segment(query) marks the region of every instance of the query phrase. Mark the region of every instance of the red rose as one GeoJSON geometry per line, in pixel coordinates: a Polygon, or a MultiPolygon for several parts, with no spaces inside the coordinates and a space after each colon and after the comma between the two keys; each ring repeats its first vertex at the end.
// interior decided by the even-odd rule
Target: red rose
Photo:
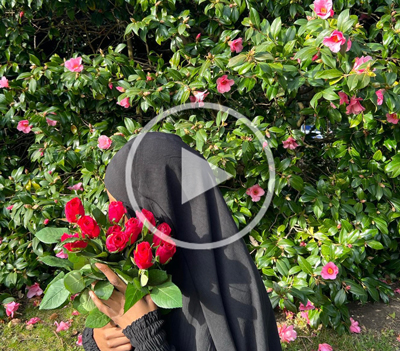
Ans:
{"type": "Polygon", "coordinates": [[[137,239],[142,230],[143,226],[143,225],[138,219],[134,218],[130,218],[125,225],[125,232],[130,238],[130,244],[132,245],[137,239]]]}
{"type": "Polygon", "coordinates": [[[96,238],[98,237],[100,232],[100,228],[95,220],[89,216],[84,216],[79,219],[77,223],[81,229],[83,233],[88,235],[91,239],[96,238]]]}
{"type": "Polygon", "coordinates": [[[156,256],[160,257],[159,258],[159,262],[162,264],[164,264],[175,254],[176,250],[176,246],[175,244],[171,244],[167,242],[163,241],[161,241],[161,243],[159,247],[157,248],[156,252],[156,256]]]}
{"type": "Polygon", "coordinates": [[[81,201],[79,197],[76,197],[66,203],[65,210],[66,217],[68,222],[72,223],[76,223],[78,220],[76,217],[77,215],[84,216],[85,214],[84,208],[81,201]]]}
{"type": "Polygon", "coordinates": [[[107,237],[114,232],[121,232],[122,230],[122,228],[118,225],[113,225],[115,226],[111,226],[107,231],[106,236],[107,237]]]}
{"type": "Polygon", "coordinates": [[[108,211],[109,221],[112,223],[118,223],[126,212],[127,212],[121,201],[114,201],[109,204],[109,213],[108,211]]]}
{"type": "Polygon", "coordinates": [[[152,266],[153,264],[152,260],[153,258],[152,251],[149,243],[147,242],[141,242],[141,243],[137,245],[136,249],[134,251],[134,260],[137,266],[141,269],[146,269],[152,266]]]}
{"type": "Polygon", "coordinates": [[[121,252],[126,246],[128,242],[129,238],[124,232],[119,231],[115,231],[108,236],[106,240],[106,244],[107,250],[111,253],[121,252]]]}
{"type": "MultiPolygon", "coordinates": [[[[87,242],[86,242],[82,240],[77,240],[77,241],[69,243],[64,244],[64,246],[67,250],[72,252],[77,251],[78,251],[87,247],[87,242]]],[[[79,233],[71,234],[64,233],[61,238],[61,242],[62,242],[70,238],[81,238],[81,236],[79,233]]],[[[84,233],[83,236],[84,237],[85,237],[84,233]]]]}
{"type": "MultiPolygon", "coordinates": [[[[157,229],[161,231],[163,233],[170,236],[171,230],[170,226],[166,223],[161,223],[161,224],[157,226],[157,229]]],[[[156,235],[155,236],[154,234],[153,239],[154,246],[158,246],[159,244],[161,239],[156,235]]]]}
{"type": "MultiPolygon", "coordinates": [[[[156,223],[155,220],[153,213],[145,209],[142,209],[141,214],[143,214],[146,220],[147,219],[154,227],[156,223]]],[[[140,212],[136,211],[136,217],[140,219],[140,212]]]]}

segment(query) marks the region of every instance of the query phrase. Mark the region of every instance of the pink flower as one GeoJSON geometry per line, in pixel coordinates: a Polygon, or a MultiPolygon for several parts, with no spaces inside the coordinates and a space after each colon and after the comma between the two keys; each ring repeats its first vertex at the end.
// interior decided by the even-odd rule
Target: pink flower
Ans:
{"type": "Polygon", "coordinates": [[[72,186],[66,188],[70,189],[68,190],[83,191],[83,189],[82,182],[80,182],[72,186]]]}
{"type": "Polygon", "coordinates": [[[299,310],[301,311],[305,311],[315,309],[315,306],[309,301],[308,300],[306,306],[304,306],[300,301],[299,310]]]}
{"type": "Polygon", "coordinates": [[[46,121],[49,126],[55,126],[57,123],[57,121],[52,120],[48,118],[46,118],[46,121]]]}
{"type": "Polygon", "coordinates": [[[57,326],[56,332],[64,331],[69,329],[71,325],[69,322],[66,322],[62,321],[59,323],[56,321],[55,320],[54,325],[58,325],[57,326]]]}
{"type": "Polygon", "coordinates": [[[112,143],[112,140],[108,137],[104,135],[101,135],[98,139],[98,147],[101,149],[105,149],[103,150],[109,149],[112,143]]]}
{"type": "Polygon", "coordinates": [[[338,108],[336,106],[336,105],[331,102],[330,101],[330,106],[334,109],[338,108]]]}
{"type": "Polygon", "coordinates": [[[47,225],[49,223],[49,219],[45,219],[43,222],[44,225],[47,225]]]}
{"type": "Polygon", "coordinates": [[[355,62],[352,70],[359,74],[363,73],[366,69],[360,69],[359,67],[363,64],[373,59],[372,58],[371,56],[362,56],[359,58],[355,58],[355,62]]]}
{"type": "Polygon", "coordinates": [[[346,113],[349,114],[358,114],[365,110],[365,108],[358,102],[364,100],[361,98],[357,98],[354,96],[350,98],[350,102],[346,109],[346,113]]]}
{"type": "Polygon", "coordinates": [[[129,98],[127,97],[121,100],[122,101],[117,102],[117,104],[123,107],[128,108],[130,107],[129,98]]]}
{"type": "Polygon", "coordinates": [[[234,85],[234,80],[230,80],[227,75],[223,75],[223,76],[217,79],[217,88],[218,92],[223,93],[229,92],[231,90],[231,86],[234,85]]]}
{"type": "Polygon", "coordinates": [[[306,243],[303,241],[301,241],[300,246],[302,247],[306,247],[306,243]]]}
{"type": "Polygon", "coordinates": [[[210,93],[206,90],[202,92],[198,91],[194,91],[192,92],[194,96],[190,96],[190,100],[192,103],[196,103],[198,102],[200,106],[202,105],[201,103],[203,102],[205,98],[205,97],[210,93]]]}
{"type": "Polygon", "coordinates": [[[348,95],[343,92],[339,92],[338,94],[340,98],[340,105],[345,104],[349,104],[349,102],[348,95]]]}
{"type": "Polygon", "coordinates": [[[399,121],[398,115],[395,113],[388,113],[386,114],[387,120],[388,122],[393,124],[397,124],[399,121]]]}
{"type": "Polygon", "coordinates": [[[295,148],[299,146],[296,141],[293,137],[290,137],[284,141],[283,142],[283,146],[285,149],[290,148],[288,149],[294,150],[295,148]]]}
{"type": "Polygon", "coordinates": [[[12,319],[14,316],[14,311],[15,313],[18,309],[20,305],[20,304],[14,301],[7,304],[5,304],[6,310],[6,312],[7,316],[11,316],[12,319]]]}
{"type": "Polygon", "coordinates": [[[24,11],[20,11],[19,15],[21,19],[24,15],[24,11]]]}
{"type": "Polygon", "coordinates": [[[400,288],[398,288],[394,290],[394,293],[400,294],[400,288]]]}
{"type": "Polygon", "coordinates": [[[199,41],[201,37],[201,33],[198,33],[195,40],[198,41],[199,41]]]}
{"type": "Polygon", "coordinates": [[[286,310],[284,310],[285,316],[286,314],[286,319],[293,320],[295,315],[294,314],[293,312],[286,310]]]}
{"type": "Polygon", "coordinates": [[[82,334],[79,334],[78,337],[78,341],[77,339],[76,345],[81,346],[82,346],[82,334]]]}
{"type": "Polygon", "coordinates": [[[268,142],[266,141],[264,141],[262,145],[263,149],[267,147],[268,146],[268,142]]]}
{"type": "Polygon", "coordinates": [[[75,293],[77,294],[74,294],[70,296],[70,300],[73,301],[79,294],[80,293],[75,293]]]}
{"type": "Polygon", "coordinates": [[[314,10],[317,15],[318,16],[322,19],[326,19],[334,15],[332,0],[315,0],[313,4],[314,4],[314,10]]]}
{"type": "Polygon", "coordinates": [[[333,351],[333,349],[329,344],[325,343],[323,344],[319,344],[319,346],[318,351],[333,351]]]}
{"type": "Polygon", "coordinates": [[[151,81],[154,79],[149,75],[146,76],[146,81],[151,81]]]}
{"type": "Polygon", "coordinates": [[[352,42],[350,38],[348,38],[347,43],[347,47],[346,52],[350,50],[352,46],[352,42]]]}
{"type": "Polygon", "coordinates": [[[67,259],[68,258],[68,254],[64,253],[62,249],[61,251],[56,254],[56,257],[64,259],[67,259]]]}
{"type": "Polygon", "coordinates": [[[34,306],[35,307],[36,307],[40,305],[41,300],[33,300],[33,302],[32,302],[34,306]]]}
{"type": "Polygon", "coordinates": [[[120,86],[116,87],[116,88],[118,91],[123,93],[124,91],[125,93],[125,89],[122,87],[118,87],[120,86]]]}
{"type": "Polygon", "coordinates": [[[18,122],[17,130],[22,131],[24,133],[29,133],[31,131],[32,127],[32,125],[29,125],[29,121],[27,120],[22,120],[18,122]]]}
{"type": "Polygon", "coordinates": [[[247,189],[246,192],[247,195],[251,196],[253,202],[258,202],[265,193],[265,191],[257,184],[256,184],[247,189]]]}
{"type": "Polygon", "coordinates": [[[284,343],[288,343],[295,340],[297,337],[297,332],[293,329],[293,325],[288,326],[285,324],[281,324],[283,325],[278,325],[278,330],[279,336],[282,342],[284,343]]]}
{"type": "Polygon", "coordinates": [[[329,48],[332,52],[336,53],[340,51],[341,45],[343,45],[346,43],[346,39],[343,34],[342,32],[335,30],[331,33],[330,37],[325,37],[323,40],[323,44],[329,47],[329,48]]]}
{"type": "Polygon", "coordinates": [[[14,206],[15,205],[11,205],[5,208],[8,210],[12,210],[12,209],[14,206]]]}
{"type": "Polygon", "coordinates": [[[109,89],[113,89],[113,84],[111,83],[108,84],[109,89]]]}
{"type": "Polygon", "coordinates": [[[321,275],[323,279],[336,279],[336,277],[339,271],[338,267],[332,262],[330,262],[327,264],[322,268],[321,275]]]}
{"type": "Polygon", "coordinates": [[[36,324],[37,323],[41,321],[42,320],[38,317],[35,317],[31,318],[28,322],[27,320],[26,325],[36,324]]]}
{"type": "Polygon", "coordinates": [[[81,57],[76,57],[78,58],[72,58],[65,62],[65,66],[69,71],[74,72],[80,72],[83,70],[82,59],[81,57]]]}
{"type": "Polygon", "coordinates": [[[377,101],[377,105],[382,105],[383,101],[383,94],[387,91],[384,89],[380,89],[376,91],[377,101]]]}
{"type": "Polygon", "coordinates": [[[301,314],[301,317],[305,319],[308,325],[309,323],[310,325],[310,320],[308,315],[308,311],[303,311],[299,314],[301,314]]]}
{"type": "Polygon", "coordinates": [[[33,296],[38,296],[42,295],[43,291],[40,287],[38,282],[37,284],[37,282],[31,286],[27,286],[28,290],[27,297],[30,298],[35,297],[33,296]]]}
{"type": "Polygon", "coordinates": [[[77,311],[75,309],[72,313],[72,315],[77,316],[81,314],[77,311]]]}
{"type": "Polygon", "coordinates": [[[3,76],[0,80],[0,88],[9,88],[9,83],[7,78],[3,76]]]}
{"type": "Polygon", "coordinates": [[[239,38],[229,42],[229,45],[232,53],[233,52],[240,53],[243,49],[243,39],[241,38],[239,38]]]}
{"type": "Polygon", "coordinates": [[[352,318],[350,318],[351,323],[350,330],[351,333],[360,333],[361,331],[361,327],[360,329],[359,323],[352,318]]]}
{"type": "Polygon", "coordinates": [[[314,61],[318,59],[319,55],[319,53],[315,54],[312,58],[312,61],[314,61]]]}

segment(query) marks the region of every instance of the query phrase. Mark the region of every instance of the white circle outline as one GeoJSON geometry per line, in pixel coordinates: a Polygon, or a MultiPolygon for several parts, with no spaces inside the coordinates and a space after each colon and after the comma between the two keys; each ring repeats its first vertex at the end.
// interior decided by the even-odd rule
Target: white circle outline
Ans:
{"type": "Polygon", "coordinates": [[[141,131],[135,138],[132,144],[128,154],[125,170],[125,182],[130,203],[137,216],[148,229],[148,230],[156,235],[162,240],[180,247],[197,250],[218,248],[229,244],[241,238],[255,227],[260,221],[266,212],[270,204],[272,198],[275,185],[275,165],[272,153],[269,146],[261,132],[252,122],[240,113],[225,106],[216,103],[202,102],[201,104],[197,103],[187,103],[176,106],[162,112],[146,124],[141,131]],[[131,174],[134,156],[139,145],[146,133],[150,131],[153,126],[170,115],[178,112],[198,108],[202,108],[225,112],[244,123],[255,135],[265,151],[268,162],[270,174],[270,178],[268,182],[268,187],[265,198],[260,210],[254,218],[241,230],[235,234],[227,238],[210,243],[191,243],[173,238],[163,233],[150,223],[141,212],[134,195],[133,191],[131,174]]]}

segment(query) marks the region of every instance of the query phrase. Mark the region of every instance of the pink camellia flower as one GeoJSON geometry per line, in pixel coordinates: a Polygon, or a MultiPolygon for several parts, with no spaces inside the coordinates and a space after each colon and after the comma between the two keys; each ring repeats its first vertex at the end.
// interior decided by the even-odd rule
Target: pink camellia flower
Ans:
{"type": "Polygon", "coordinates": [[[333,349],[329,344],[325,343],[321,344],[319,344],[319,346],[318,351],[333,351],[333,349]]]}
{"type": "Polygon", "coordinates": [[[297,338],[297,332],[292,328],[294,328],[293,325],[288,326],[285,324],[280,324],[282,325],[278,325],[278,331],[281,342],[285,343],[289,343],[297,338]]]}
{"type": "Polygon", "coordinates": [[[83,191],[83,189],[82,182],[80,182],[72,186],[68,187],[67,188],[67,189],[72,190],[79,191],[83,191]]]}
{"type": "Polygon", "coordinates": [[[82,334],[79,334],[78,337],[78,341],[77,339],[76,345],[81,346],[82,346],[82,334]]]}
{"type": "Polygon", "coordinates": [[[263,149],[267,147],[268,147],[268,142],[266,141],[264,141],[262,145],[263,149]]]}
{"type": "Polygon", "coordinates": [[[332,262],[330,262],[327,264],[322,268],[321,275],[323,279],[332,279],[332,280],[336,279],[337,275],[339,271],[338,267],[332,262]]]}
{"type": "Polygon", "coordinates": [[[75,309],[72,313],[73,316],[77,316],[81,314],[77,311],[75,309]]]}
{"type": "Polygon", "coordinates": [[[24,11],[20,11],[19,15],[21,19],[24,15],[24,11]]]}
{"type": "Polygon", "coordinates": [[[20,305],[21,304],[14,302],[16,301],[13,301],[5,305],[6,309],[6,312],[7,316],[11,316],[12,319],[14,316],[14,314],[18,309],[20,305]]]}
{"type": "Polygon", "coordinates": [[[302,247],[306,247],[306,243],[303,241],[301,241],[300,246],[302,247]]]}
{"type": "Polygon", "coordinates": [[[9,88],[9,83],[7,78],[3,76],[0,80],[0,88],[9,88]]]}
{"type": "Polygon", "coordinates": [[[318,59],[319,57],[319,53],[315,54],[312,58],[312,61],[314,61],[318,59]]]}
{"type": "Polygon", "coordinates": [[[361,69],[359,67],[363,64],[371,60],[373,60],[371,56],[362,56],[359,58],[355,58],[355,62],[352,71],[354,71],[358,74],[359,74],[363,73],[366,69],[365,68],[361,69]]]}
{"type": "Polygon", "coordinates": [[[349,114],[358,114],[365,110],[365,108],[358,102],[364,100],[361,98],[357,98],[354,96],[350,98],[350,102],[346,109],[346,113],[349,114]]]}
{"type": "Polygon", "coordinates": [[[49,223],[49,219],[45,219],[43,222],[44,225],[47,225],[49,223]]]}
{"type": "Polygon", "coordinates": [[[199,41],[201,37],[201,33],[198,33],[195,40],[198,41],[199,41]]]}
{"type": "Polygon", "coordinates": [[[46,118],[46,121],[49,126],[55,126],[57,123],[57,121],[52,120],[48,118],[46,118]]]}
{"type": "Polygon", "coordinates": [[[42,320],[38,317],[35,317],[31,318],[28,322],[27,320],[26,325],[31,325],[32,323],[32,325],[37,323],[41,321],[42,320]]]}
{"type": "Polygon", "coordinates": [[[71,325],[69,322],[67,322],[61,321],[59,324],[56,320],[53,324],[57,326],[56,332],[64,331],[69,329],[71,325]]]}
{"type": "Polygon", "coordinates": [[[283,142],[283,146],[285,149],[290,148],[288,149],[294,150],[295,148],[299,146],[296,141],[293,137],[290,137],[284,141],[283,142]]]}
{"type": "Polygon", "coordinates": [[[400,294],[400,288],[398,288],[394,290],[394,293],[400,294]]]}
{"type": "Polygon", "coordinates": [[[15,205],[11,205],[5,208],[8,210],[12,210],[12,209],[14,206],[15,205]]]}
{"type": "Polygon", "coordinates": [[[113,84],[111,83],[108,84],[109,89],[113,89],[113,84]]]}
{"type": "Polygon", "coordinates": [[[121,100],[122,101],[117,102],[117,104],[125,108],[129,108],[130,107],[129,98],[127,97],[121,100]]]}
{"type": "Polygon", "coordinates": [[[338,94],[340,98],[340,105],[345,104],[349,104],[349,102],[348,95],[346,93],[342,92],[338,92],[338,94]]]}
{"type": "Polygon", "coordinates": [[[72,58],[65,62],[65,66],[69,71],[74,72],[80,72],[83,70],[82,59],[81,57],[76,57],[78,58],[72,58]]]}
{"type": "Polygon", "coordinates": [[[395,113],[388,113],[386,114],[387,120],[388,122],[394,124],[398,124],[399,120],[399,118],[397,114],[395,113]]]}
{"type": "Polygon", "coordinates": [[[315,0],[313,4],[314,4],[314,12],[322,19],[326,19],[334,15],[332,0],[315,0]]]}
{"type": "Polygon", "coordinates": [[[241,38],[239,38],[229,42],[229,45],[232,53],[233,52],[240,53],[243,49],[243,39],[241,38]]]}
{"type": "Polygon", "coordinates": [[[124,91],[125,93],[125,89],[122,87],[118,87],[120,86],[116,87],[116,88],[118,91],[123,93],[124,91]]]}
{"type": "Polygon", "coordinates": [[[286,319],[293,320],[295,315],[294,314],[293,312],[286,310],[284,310],[284,314],[285,312],[286,319]]]}
{"type": "Polygon", "coordinates": [[[101,135],[98,139],[98,147],[101,149],[105,149],[103,150],[109,149],[112,143],[112,140],[108,137],[104,135],[101,135]]]}
{"type": "Polygon", "coordinates": [[[190,96],[190,101],[193,103],[199,103],[200,107],[201,106],[205,98],[205,97],[210,93],[206,90],[202,92],[198,91],[194,91],[192,92],[193,96],[190,96]]]}
{"type": "Polygon", "coordinates": [[[356,321],[352,318],[350,318],[351,323],[350,330],[351,333],[359,333],[361,332],[361,328],[360,327],[358,321],[356,321]]]}
{"type": "Polygon", "coordinates": [[[31,286],[27,286],[28,290],[27,297],[30,298],[34,297],[35,296],[39,296],[43,294],[43,290],[40,288],[39,283],[36,282],[36,283],[31,286]]]}
{"type": "Polygon", "coordinates": [[[377,105],[382,105],[383,101],[384,100],[383,95],[386,91],[385,89],[380,89],[376,91],[377,101],[377,105]]]}
{"type": "Polygon", "coordinates": [[[299,310],[301,311],[305,311],[315,309],[315,306],[309,301],[308,300],[306,306],[304,306],[300,301],[299,310]]]}
{"type": "Polygon", "coordinates": [[[308,311],[303,311],[300,313],[301,317],[305,319],[308,325],[310,324],[310,320],[309,318],[308,311]]]}
{"type": "Polygon", "coordinates": [[[330,101],[330,106],[334,109],[338,108],[336,106],[336,105],[331,102],[330,101]]]}
{"type": "Polygon", "coordinates": [[[24,133],[29,133],[31,131],[32,127],[32,125],[29,125],[29,121],[27,120],[22,120],[18,122],[17,130],[22,131],[24,133]]]}
{"type": "Polygon", "coordinates": [[[266,193],[265,192],[257,183],[246,190],[246,194],[250,196],[251,196],[253,202],[257,202],[260,201],[261,197],[262,196],[266,193]]]}
{"type": "Polygon", "coordinates": [[[323,39],[323,44],[329,47],[329,48],[332,52],[336,53],[340,51],[341,45],[343,45],[346,43],[346,39],[341,31],[334,30],[330,36],[323,39]]]}
{"type": "Polygon", "coordinates": [[[347,45],[346,52],[350,50],[352,46],[352,42],[350,38],[348,38],[347,43],[347,45]]]}
{"type": "Polygon", "coordinates": [[[56,257],[64,259],[67,259],[68,258],[68,254],[64,253],[62,249],[61,251],[56,254],[56,257]]]}
{"type": "Polygon", "coordinates": [[[231,90],[231,86],[234,85],[234,80],[228,79],[228,77],[227,75],[223,75],[223,76],[217,79],[217,89],[219,93],[225,93],[230,91],[231,90]]]}

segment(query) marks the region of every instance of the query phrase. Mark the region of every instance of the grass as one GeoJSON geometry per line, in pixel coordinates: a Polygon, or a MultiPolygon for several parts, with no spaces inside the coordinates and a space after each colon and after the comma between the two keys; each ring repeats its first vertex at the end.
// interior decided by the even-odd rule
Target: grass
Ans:
{"type": "MultiPolygon", "coordinates": [[[[71,303],[67,307],[57,311],[39,311],[38,307],[34,307],[31,300],[21,300],[21,305],[14,317],[14,319],[0,324],[0,351],[82,351],[84,347],[76,345],[78,334],[84,330],[85,316],[82,315],[76,316],[71,315],[74,310],[71,303]],[[71,326],[69,330],[56,333],[55,321],[66,321],[73,318],[71,326]],[[25,322],[33,317],[38,317],[43,321],[27,328],[25,322]]],[[[393,330],[387,330],[380,333],[363,331],[361,334],[344,335],[340,336],[332,330],[328,329],[320,329],[314,337],[308,328],[296,328],[298,335],[297,339],[292,343],[283,345],[285,351],[317,351],[319,344],[326,343],[330,344],[334,351],[400,351],[400,342],[396,340],[397,336],[393,330]]]]}

